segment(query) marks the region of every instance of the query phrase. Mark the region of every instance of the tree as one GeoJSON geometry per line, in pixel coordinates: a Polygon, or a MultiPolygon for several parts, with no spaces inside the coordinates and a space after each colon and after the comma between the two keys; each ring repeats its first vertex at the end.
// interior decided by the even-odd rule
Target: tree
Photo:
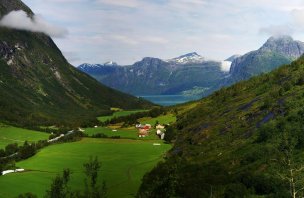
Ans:
{"type": "Polygon", "coordinates": [[[85,180],[85,195],[90,198],[101,198],[106,197],[106,185],[104,181],[103,184],[101,188],[99,188],[95,185],[97,184],[98,173],[101,167],[101,163],[99,162],[97,157],[94,158],[90,157],[89,161],[83,165],[84,167],[84,172],[87,178],[85,180]],[[89,183],[88,181],[89,179],[89,183]]]}
{"type": "Polygon", "coordinates": [[[71,171],[68,169],[64,169],[62,175],[57,175],[53,180],[50,190],[47,190],[45,197],[46,198],[65,198],[70,197],[71,193],[67,185],[70,179],[70,177],[71,171]]]}
{"type": "Polygon", "coordinates": [[[301,163],[297,163],[294,158],[294,150],[296,145],[296,141],[295,137],[291,136],[288,132],[284,131],[282,135],[282,141],[280,144],[279,148],[280,152],[279,161],[282,166],[281,165],[281,170],[279,174],[280,177],[285,180],[288,181],[290,194],[292,198],[295,198],[300,196],[300,194],[303,195],[304,187],[303,183],[304,181],[303,179],[304,167],[301,163]]]}

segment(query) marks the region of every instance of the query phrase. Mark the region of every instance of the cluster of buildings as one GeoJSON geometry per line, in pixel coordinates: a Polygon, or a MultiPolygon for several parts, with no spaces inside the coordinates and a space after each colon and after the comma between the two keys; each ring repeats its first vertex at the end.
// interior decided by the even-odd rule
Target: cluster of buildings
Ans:
{"type": "MultiPolygon", "coordinates": [[[[136,124],[136,128],[138,129],[138,137],[144,137],[148,136],[150,131],[152,127],[150,124],[136,124]]],[[[160,139],[162,139],[163,140],[165,136],[165,126],[159,124],[155,127],[156,129],[156,135],[158,135],[160,139]]]]}
{"type": "Polygon", "coordinates": [[[136,128],[138,129],[138,136],[140,137],[144,137],[148,136],[149,132],[152,127],[150,124],[143,124],[145,125],[141,124],[136,124],[136,128]]]}

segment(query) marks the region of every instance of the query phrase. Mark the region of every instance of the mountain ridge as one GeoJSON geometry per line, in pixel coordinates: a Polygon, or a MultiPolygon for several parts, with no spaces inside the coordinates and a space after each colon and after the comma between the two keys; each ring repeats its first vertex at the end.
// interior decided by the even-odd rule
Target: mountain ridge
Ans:
{"type": "Polygon", "coordinates": [[[124,92],[136,95],[155,94],[169,94],[182,93],[183,91],[200,88],[202,90],[206,90],[206,93],[213,82],[213,85],[217,84],[218,79],[229,73],[222,70],[222,62],[219,62],[206,60],[195,52],[193,52],[171,59],[167,60],[151,57],[145,57],[141,60],[136,62],[132,65],[124,66],[114,66],[110,68],[100,67],[96,63],[96,69],[86,69],[82,65],[77,68],[91,75],[99,81],[104,83],[109,86],[120,90],[124,92]],[[195,72],[195,78],[191,78],[190,75],[191,71],[195,72]],[[200,75],[205,77],[202,79],[198,80],[200,75]]]}

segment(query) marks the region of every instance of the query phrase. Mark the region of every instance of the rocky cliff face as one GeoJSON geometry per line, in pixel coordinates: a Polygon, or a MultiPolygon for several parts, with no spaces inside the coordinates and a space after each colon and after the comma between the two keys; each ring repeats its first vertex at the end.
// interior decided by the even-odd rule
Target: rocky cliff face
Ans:
{"type": "Polygon", "coordinates": [[[280,36],[276,37],[273,37],[269,38],[265,44],[259,49],[259,51],[264,52],[269,52],[267,51],[274,52],[275,52],[286,56],[291,58],[296,59],[300,57],[304,52],[304,43],[300,41],[297,41],[293,40],[293,38],[289,36],[280,36]]]}
{"type": "Polygon", "coordinates": [[[26,12],[30,15],[33,15],[33,13],[29,7],[24,4],[21,0],[0,0],[0,15],[2,16],[10,12],[10,11],[17,10],[22,10],[26,12]]]}

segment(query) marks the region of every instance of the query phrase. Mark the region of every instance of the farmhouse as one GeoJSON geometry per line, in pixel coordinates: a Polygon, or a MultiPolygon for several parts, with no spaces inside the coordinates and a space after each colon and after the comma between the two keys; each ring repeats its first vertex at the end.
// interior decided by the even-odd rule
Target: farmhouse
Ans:
{"type": "Polygon", "coordinates": [[[153,127],[149,124],[145,124],[145,125],[140,124],[136,124],[136,128],[138,129],[138,136],[141,137],[145,137],[149,134],[149,130],[153,127]]]}
{"type": "Polygon", "coordinates": [[[136,124],[135,127],[139,129],[142,129],[149,130],[153,127],[149,124],[143,124],[145,125],[141,124],[136,124]]]}
{"type": "Polygon", "coordinates": [[[164,126],[159,124],[154,128],[159,129],[164,129],[166,127],[164,126]]]}
{"type": "Polygon", "coordinates": [[[141,137],[146,137],[148,135],[148,131],[144,129],[139,129],[138,136],[141,137]]]}
{"type": "Polygon", "coordinates": [[[165,136],[165,130],[163,129],[164,130],[158,129],[157,128],[156,135],[160,137],[159,138],[163,140],[165,136]]]}

